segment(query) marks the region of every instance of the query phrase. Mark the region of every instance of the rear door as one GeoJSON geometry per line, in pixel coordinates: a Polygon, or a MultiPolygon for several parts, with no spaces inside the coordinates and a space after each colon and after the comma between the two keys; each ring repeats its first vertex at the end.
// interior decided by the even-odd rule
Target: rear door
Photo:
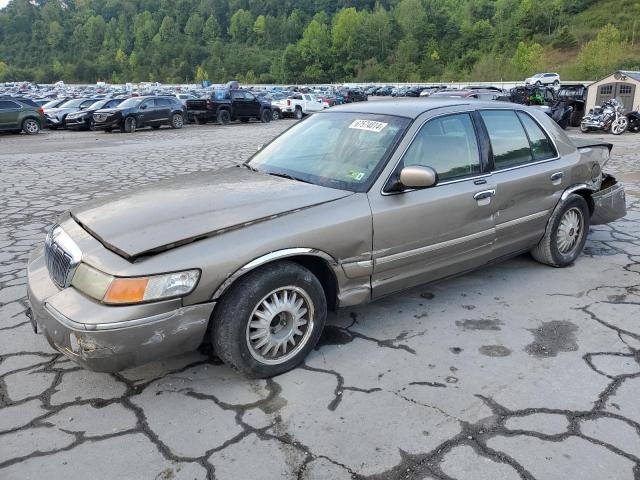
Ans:
{"type": "Polygon", "coordinates": [[[374,272],[372,278],[373,297],[378,297],[480,266],[490,258],[495,236],[493,195],[495,191],[486,161],[488,152],[478,139],[476,122],[469,111],[437,116],[426,120],[418,129],[390,177],[394,178],[404,166],[415,165],[429,166],[438,172],[438,184],[429,188],[396,192],[389,191],[388,183],[382,191],[370,190],[369,195],[372,212],[374,237],[373,246],[374,272]]]}
{"type": "Polygon", "coordinates": [[[171,103],[169,99],[165,98],[155,98],[155,106],[156,110],[155,115],[155,123],[168,123],[171,112],[171,103]]]}
{"type": "Polygon", "coordinates": [[[19,118],[20,112],[22,109],[21,105],[16,102],[9,100],[0,100],[0,129],[20,128],[18,120],[19,118]]]}
{"type": "Polygon", "coordinates": [[[563,160],[558,156],[557,148],[538,120],[530,112],[503,109],[499,110],[482,110],[478,112],[488,135],[491,148],[491,161],[493,165],[493,179],[496,185],[496,194],[494,198],[496,230],[496,243],[493,256],[497,258],[530,249],[543,236],[549,216],[556,205],[569,180],[569,162],[563,160]]]}

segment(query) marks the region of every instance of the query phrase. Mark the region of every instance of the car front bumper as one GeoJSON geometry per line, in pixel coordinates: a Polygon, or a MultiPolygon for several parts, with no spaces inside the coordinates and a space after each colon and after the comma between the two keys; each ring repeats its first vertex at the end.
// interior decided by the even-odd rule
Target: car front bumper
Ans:
{"type": "Polygon", "coordinates": [[[90,299],[73,288],[58,289],[49,276],[41,248],[30,260],[27,268],[28,280],[28,298],[30,305],[30,315],[35,331],[43,333],[52,347],[83,367],[94,371],[113,372],[196,349],[201,343],[206,332],[210,316],[215,306],[214,302],[184,307],[178,299],[150,304],[126,306],[108,306],[90,299]]]}
{"type": "Polygon", "coordinates": [[[72,128],[87,127],[90,123],[90,119],[87,117],[73,117],[71,118],[67,117],[64,122],[66,127],[74,129],[72,128]]]}
{"type": "Polygon", "coordinates": [[[97,130],[103,130],[109,128],[113,129],[114,128],[120,128],[121,118],[114,118],[116,119],[111,119],[106,121],[100,122],[96,122],[94,119],[94,129],[97,130]]]}

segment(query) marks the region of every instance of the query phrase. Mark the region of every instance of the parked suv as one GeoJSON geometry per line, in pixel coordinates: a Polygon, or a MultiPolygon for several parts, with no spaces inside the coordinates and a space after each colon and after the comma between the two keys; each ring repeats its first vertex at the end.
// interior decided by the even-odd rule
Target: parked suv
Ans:
{"type": "Polygon", "coordinates": [[[26,102],[18,99],[10,98],[0,98],[0,131],[11,131],[17,133],[23,131],[30,136],[39,133],[45,120],[42,108],[32,105],[33,102],[26,102]]]}
{"type": "Polygon", "coordinates": [[[549,85],[558,86],[560,83],[560,75],[557,73],[538,73],[529,78],[525,79],[525,84],[530,85],[549,85]]]}
{"type": "Polygon", "coordinates": [[[116,107],[98,110],[93,115],[94,129],[110,132],[114,129],[119,129],[124,133],[134,133],[138,128],[149,127],[156,129],[165,124],[175,129],[182,128],[186,115],[186,109],[177,97],[163,96],[146,96],[130,98],[122,102],[116,107]]]}

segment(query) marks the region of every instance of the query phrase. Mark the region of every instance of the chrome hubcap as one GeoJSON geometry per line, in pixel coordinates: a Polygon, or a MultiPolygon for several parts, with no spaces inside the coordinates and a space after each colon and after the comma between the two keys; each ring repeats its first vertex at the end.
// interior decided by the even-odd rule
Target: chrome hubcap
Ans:
{"type": "Polygon", "coordinates": [[[180,116],[176,116],[174,119],[174,125],[177,127],[181,127],[183,122],[182,121],[182,117],[180,116]]]}
{"type": "Polygon", "coordinates": [[[307,343],[313,329],[313,304],[306,291],[294,286],[286,286],[272,291],[262,299],[252,313],[246,329],[246,339],[251,355],[261,363],[274,365],[285,362],[297,354],[307,343]]]}
{"type": "Polygon", "coordinates": [[[34,121],[28,121],[25,125],[27,131],[31,133],[33,133],[37,132],[38,128],[38,126],[36,122],[34,121]]]}
{"type": "Polygon", "coordinates": [[[557,233],[557,245],[560,252],[565,255],[573,251],[574,248],[579,244],[583,231],[583,225],[582,212],[576,208],[572,208],[565,212],[560,222],[557,233]]]}

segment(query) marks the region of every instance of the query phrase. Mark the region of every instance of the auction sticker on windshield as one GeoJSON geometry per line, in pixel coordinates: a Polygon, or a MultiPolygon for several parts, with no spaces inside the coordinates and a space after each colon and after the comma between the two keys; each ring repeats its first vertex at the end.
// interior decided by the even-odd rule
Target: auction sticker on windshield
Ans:
{"type": "Polygon", "coordinates": [[[371,120],[358,119],[354,120],[348,128],[352,129],[356,129],[369,131],[378,133],[384,129],[389,123],[380,122],[371,120]]]}

